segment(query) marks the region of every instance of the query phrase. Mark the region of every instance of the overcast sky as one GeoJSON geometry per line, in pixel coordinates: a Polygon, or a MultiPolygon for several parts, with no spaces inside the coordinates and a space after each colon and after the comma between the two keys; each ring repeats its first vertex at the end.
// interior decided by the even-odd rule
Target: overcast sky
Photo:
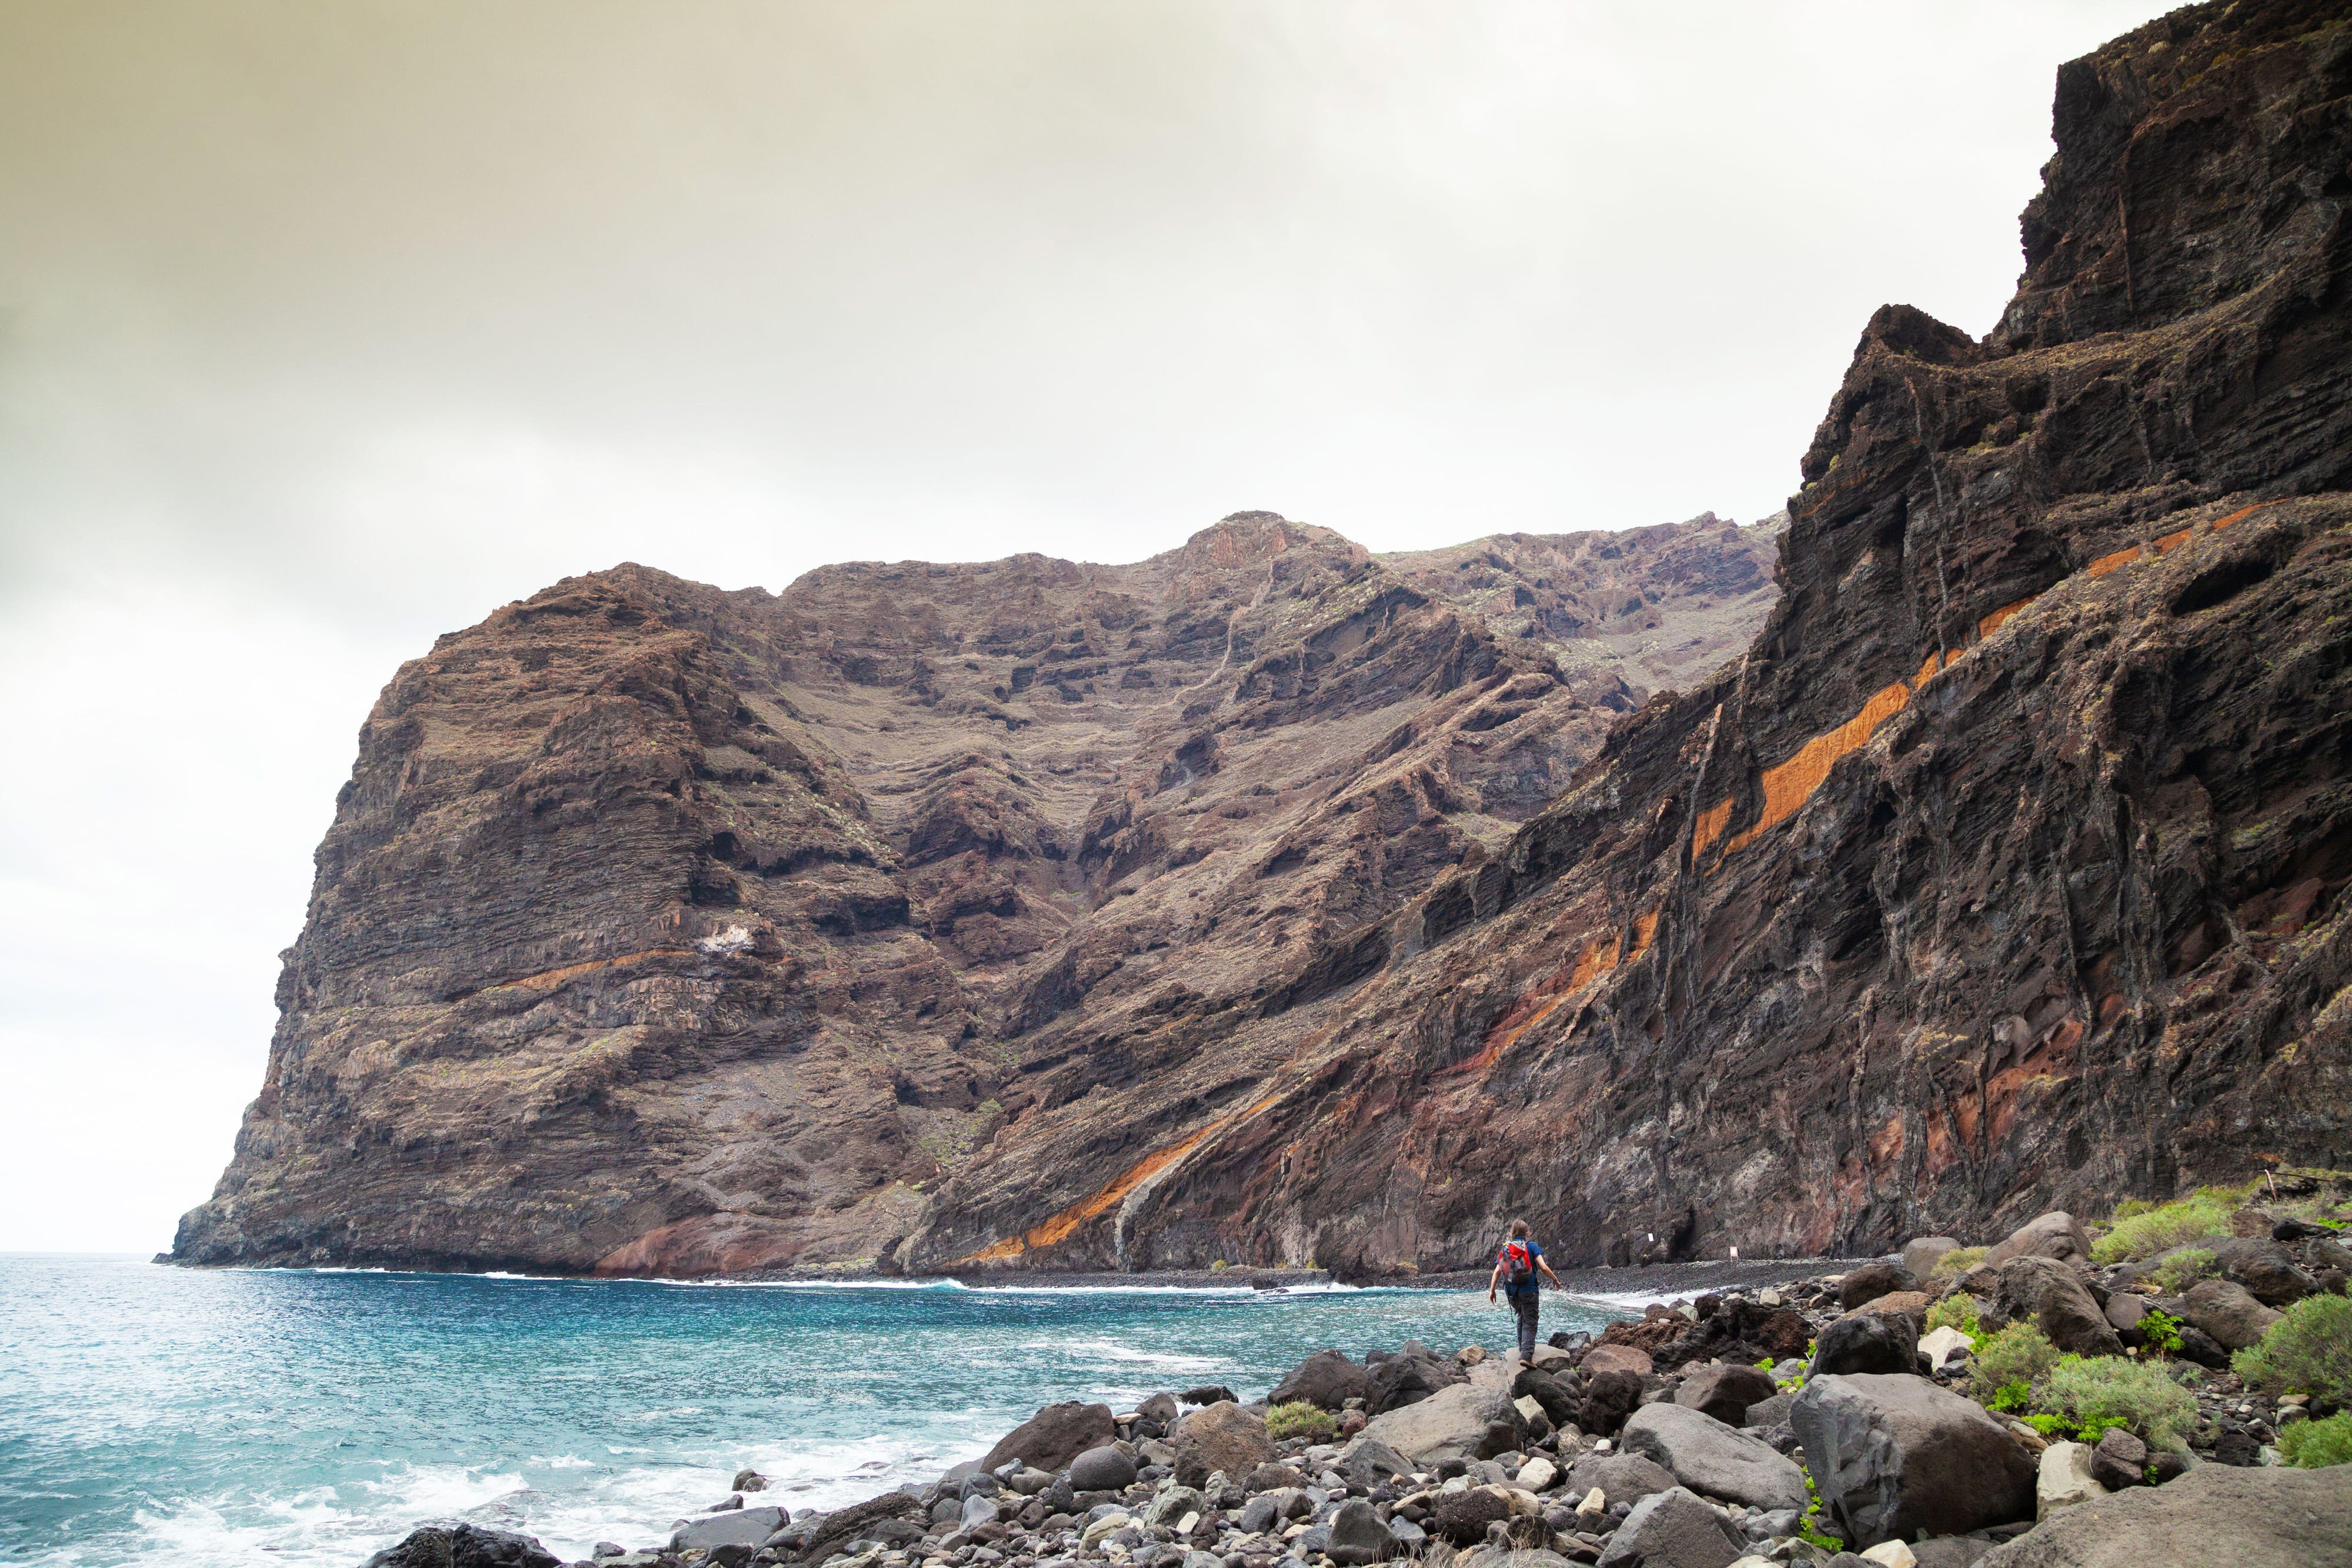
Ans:
{"type": "Polygon", "coordinates": [[[0,1249],[158,1249],[214,1181],[264,1069],[278,952],[298,935],[311,866],[362,719],[400,659],[563,575],[633,559],[726,586],[771,586],[838,559],[1142,558],[1236,508],[1270,507],[1383,549],[1777,509],[1870,310],[1899,299],[1982,334],[2020,270],[2015,219],[2045,158],[2054,67],[2166,9],[2142,0],[1805,5],[1056,0],[233,4],[0,0],[0,1249]]]}

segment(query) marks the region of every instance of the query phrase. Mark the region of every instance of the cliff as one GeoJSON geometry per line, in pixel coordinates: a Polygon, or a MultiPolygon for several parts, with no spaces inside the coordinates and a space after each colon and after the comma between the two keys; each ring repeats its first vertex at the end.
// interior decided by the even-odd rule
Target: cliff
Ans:
{"type": "Polygon", "coordinates": [[[2293,1164],[2352,1167],[2352,27],[2340,5],[2245,0],[2178,12],[2061,69],[2046,183],[2023,217],[2026,271],[2002,322],[1981,342],[1903,306],[1875,315],[1801,465],[1768,618],[1751,538],[1706,519],[1637,543],[1513,537],[1377,560],[1328,532],[1244,514],[1140,566],[840,567],[771,596],[720,593],[632,568],[566,583],[443,643],[395,680],[369,726],[284,982],[270,1072],[218,1195],[184,1222],[175,1255],[193,1260],[394,1260],[672,1272],[874,1259],[911,1270],[1310,1262],[1363,1275],[1469,1264],[1507,1214],[1527,1213],[1570,1260],[1858,1249],[2293,1164]]]}
{"type": "MultiPolygon", "coordinates": [[[[1171,554],[1123,568],[1024,557],[978,566],[852,564],[813,571],[782,594],[724,592],[632,566],[566,581],[440,642],[384,689],[323,845],[305,931],[286,957],[268,1072],[215,1198],[184,1221],[173,1256],[188,1261],[325,1261],[665,1273],[864,1264],[920,1220],[932,1185],[1025,1115],[1134,1080],[1138,1130],[1182,1113],[1197,1071],[1234,1085],[1276,1072],[1293,1044],[1280,1013],[1359,979],[1378,955],[1332,959],[1330,949],[1495,849],[1558,791],[1640,693],[1616,672],[1704,679],[1730,619],[1751,632],[1769,609],[1778,526],[1739,529],[1713,518],[1631,533],[1479,540],[1399,570],[1332,533],[1256,512],[1231,517],[1171,554]],[[1167,1019],[1239,1007],[1266,1022],[1225,1042],[1216,1064],[1171,1062],[1147,1037],[1167,1019]],[[1494,628],[1475,607],[1519,578],[1592,622],[1494,628]]],[[[1129,1133],[1070,1157],[1116,1162],[1129,1133]]]]}

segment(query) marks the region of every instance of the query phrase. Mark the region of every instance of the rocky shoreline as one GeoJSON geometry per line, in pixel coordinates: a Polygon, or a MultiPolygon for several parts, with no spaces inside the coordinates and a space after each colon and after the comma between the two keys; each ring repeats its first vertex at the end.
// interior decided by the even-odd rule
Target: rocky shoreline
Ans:
{"type": "MultiPolygon", "coordinates": [[[[1445,1354],[1415,1342],[1356,1361],[1338,1350],[1317,1351],[1253,1405],[1218,1385],[1160,1392],[1125,1412],[1075,1401],[1045,1406],[974,1462],[829,1512],[766,1505],[762,1477],[743,1471],[731,1496],[650,1547],[600,1543],[586,1568],[1351,1568],[1398,1559],[1433,1568],[2055,1568],[2066,1564],[2352,1564],[2352,1463],[2288,1432],[2352,1425],[2352,1339],[2330,1348],[2352,1265],[2337,1218],[2306,1219],[2246,1208],[2220,1234],[2099,1268],[2086,1230],[2066,1213],[2045,1214],[1988,1249],[1923,1237],[1895,1256],[1792,1279],[1788,1265],[1749,1262],[1673,1273],[1685,1301],[1654,1303],[1597,1334],[1556,1333],[1528,1360],[1471,1344],[1445,1354]],[[2317,1360],[2299,1356],[2315,1323],[2317,1360]]],[[[423,1526],[366,1568],[562,1568],[532,1538],[460,1522],[423,1526]]],[[[1586,1270],[1621,1288],[1654,1270],[1586,1270]]]]}

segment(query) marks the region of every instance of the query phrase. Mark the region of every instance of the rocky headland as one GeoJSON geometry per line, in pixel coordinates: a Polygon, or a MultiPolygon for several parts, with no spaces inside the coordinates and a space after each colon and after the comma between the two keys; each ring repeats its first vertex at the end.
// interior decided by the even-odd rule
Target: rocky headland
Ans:
{"type": "Polygon", "coordinates": [[[1697,521],[1630,535],[1498,536],[1447,551],[1378,559],[1327,529],[1244,513],[1144,563],[827,567],[777,594],[719,591],[635,566],[570,580],[442,641],[385,688],[323,846],[306,927],[286,960],[268,1071],[215,1196],[183,1221],[174,1260],[683,1274],[742,1270],[1046,1271],[1278,1266],[1396,1280],[1476,1266],[1506,1217],[1526,1213],[1568,1262],[1864,1252],[2281,1170],[2352,1168],[2352,17],[2321,0],[2240,0],[2179,10],[2060,69],[2045,183],[2022,217],[2025,275],[2001,322],[1980,340],[1900,305],[1874,317],[1807,454],[1783,531],[1697,521]]]}
{"type": "MultiPolygon", "coordinates": [[[[2352,1563],[2352,1257],[2340,1241],[2352,1181],[2287,1183],[2292,1207],[2237,1207],[2221,1235],[2196,1234],[2222,1195],[2123,1222],[2096,1238],[2064,1212],[2046,1213],[1988,1249],[1930,1237],[1837,1273],[1662,1301],[1598,1334],[1558,1333],[1527,1362],[1474,1345],[1445,1354],[1415,1342],[1356,1361],[1336,1348],[1310,1354],[1258,1402],[1216,1385],[1159,1393],[1126,1413],[1080,1402],[1053,1405],[934,1483],[906,1486],[829,1512],[770,1505],[756,1472],[738,1474],[734,1494],[647,1548],[603,1543],[589,1568],[1360,1568],[1391,1560],[1469,1568],[2089,1568],[2095,1564],[2323,1568],[2352,1563]]],[[[368,1568],[559,1568],[531,1538],[454,1521],[422,1528],[368,1568]]]]}

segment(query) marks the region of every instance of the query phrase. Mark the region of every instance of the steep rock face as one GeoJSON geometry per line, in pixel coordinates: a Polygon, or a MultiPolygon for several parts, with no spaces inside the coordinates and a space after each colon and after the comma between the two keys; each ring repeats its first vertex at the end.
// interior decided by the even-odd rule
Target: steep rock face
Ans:
{"type": "MultiPolygon", "coordinates": [[[[632,566],[567,581],[441,642],[385,688],[322,847],[308,925],[285,964],[269,1071],[217,1193],[184,1222],[173,1255],[191,1261],[334,1261],[674,1273],[868,1262],[920,1219],[929,1185],[1013,1124],[1125,1104],[1143,1128],[1243,1092],[1287,1058],[1285,1010],[1352,983],[1387,955],[1357,940],[1459,864],[1498,850],[1594,750],[1634,695],[1603,658],[1576,674],[1325,531],[1244,513],[1147,563],[1107,569],[1026,556],[977,566],[850,565],[814,571],[782,594],[719,591],[632,566]],[[1205,1011],[1250,1019],[1214,1062],[1185,1061],[1167,1023],[1205,1011]]],[[[1643,532],[1645,550],[1743,582],[1771,535],[1721,525],[1643,532]]],[[[1073,1135],[1072,1161],[1117,1164],[1136,1133],[1073,1135]]]]}
{"type": "MultiPolygon", "coordinates": [[[[1976,1234],[2053,1205],[2079,1210],[2282,1162],[2352,1166],[2352,25],[2336,5],[2240,3],[2177,12],[2061,70],[2048,184],[2023,221],[2028,269],[2000,327],[1982,343],[1906,307],[1875,316],[1805,460],[1784,550],[1784,594],[1749,652],[1697,689],[1648,704],[1509,845],[1328,949],[1379,960],[1351,989],[1283,1015],[1279,1069],[1202,1087],[1187,1114],[1161,1113],[1152,1084],[1024,1116],[952,1175],[900,1253],[912,1265],[1308,1260],[1360,1273],[1473,1265],[1507,1215],[1526,1212],[1568,1257],[1622,1260],[1715,1249],[1860,1250],[1923,1231],[1976,1234]]],[[[1167,1058],[1220,1063],[1244,1029],[1232,1010],[1168,1014],[1150,1037],[1167,1058]]]]}

